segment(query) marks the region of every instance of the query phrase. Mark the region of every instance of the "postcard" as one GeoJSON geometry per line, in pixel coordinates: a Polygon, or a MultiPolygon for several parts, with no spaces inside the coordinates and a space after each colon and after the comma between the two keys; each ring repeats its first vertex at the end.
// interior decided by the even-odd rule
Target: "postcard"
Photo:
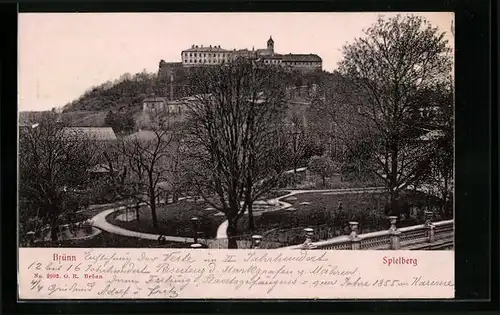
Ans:
{"type": "Polygon", "coordinates": [[[125,299],[453,299],[455,294],[454,227],[454,14],[449,12],[396,13],[328,12],[314,13],[19,13],[18,271],[18,300],[125,299]]]}

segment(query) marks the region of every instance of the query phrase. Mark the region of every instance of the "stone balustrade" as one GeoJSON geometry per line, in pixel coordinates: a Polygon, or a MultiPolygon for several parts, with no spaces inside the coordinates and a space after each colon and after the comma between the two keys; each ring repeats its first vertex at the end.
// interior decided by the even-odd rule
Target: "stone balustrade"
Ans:
{"type": "Polygon", "coordinates": [[[453,242],[454,220],[448,220],[437,222],[432,222],[432,218],[428,216],[424,224],[397,229],[397,216],[388,217],[390,225],[389,229],[387,230],[363,234],[358,234],[358,222],[349,222],[351,231],[350,235],[337,237],[329,240],[313,242],[314,236],[314,229],[310,228],[304,229],[305,233],[305,241],[303,244],[286,247],[288,249],[306,249],[339,250],[383,250],[447,248],[453,246],[453,242]]]}

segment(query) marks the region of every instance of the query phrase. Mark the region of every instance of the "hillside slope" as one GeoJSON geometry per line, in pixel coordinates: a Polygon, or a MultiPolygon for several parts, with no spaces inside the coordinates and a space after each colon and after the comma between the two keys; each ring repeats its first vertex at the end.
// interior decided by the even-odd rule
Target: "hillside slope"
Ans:
{"type": "Polygon", "coordinates": [[[133,75],[133,76],[126,74],[114,82],[108,82],[92,88],[86,92],[76,100],[68,104],[63,107],[63,112],[103,112],[123,110],[135,112],[140,111],[143,99],[152,94],[160,95],[164,95],[165,87],[161,82],[157,80],[157,75],[144,72],[133,75]]]}

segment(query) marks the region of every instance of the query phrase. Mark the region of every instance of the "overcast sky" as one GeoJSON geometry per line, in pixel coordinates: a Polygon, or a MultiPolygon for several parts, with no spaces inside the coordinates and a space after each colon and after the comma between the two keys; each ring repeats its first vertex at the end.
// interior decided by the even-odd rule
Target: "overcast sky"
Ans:
{"type": "MultiPolygon", "coordinates": [[[[362,35],[362,31],[374,23],[381,14],[388,17],[396,14],[372,13],[111,13],[38,13],[34,14],[20,13],[19,21],[19,110],[44,110],[62,106],[78,97],[91,87],[115,79],[127,72],[133,74],[144,70],[157,73],[159,60],[180,62],[180,52],[194,45],[220,45],[224,49],[243,48],[265,48],[270,34],[275,42],[275,51],[279,53],[316,53],[323,59],[323,69],[333,71],[342,57],[341,46],[362,35]]],[[[453,39],[450,29],[453,13],[418,13],[445,32],[451,46],[453,39]]]]}

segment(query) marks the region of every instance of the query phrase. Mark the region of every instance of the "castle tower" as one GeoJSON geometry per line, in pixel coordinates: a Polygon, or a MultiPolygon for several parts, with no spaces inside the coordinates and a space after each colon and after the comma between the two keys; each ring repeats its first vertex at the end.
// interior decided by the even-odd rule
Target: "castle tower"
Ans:
{"type": "Polygon", "coordinates": [[[267,50],[271,52],[273,55],[274,53],[274,42],[272,38],[272,36],[270,36],[269,40],[267,42],[267,50]]]}

